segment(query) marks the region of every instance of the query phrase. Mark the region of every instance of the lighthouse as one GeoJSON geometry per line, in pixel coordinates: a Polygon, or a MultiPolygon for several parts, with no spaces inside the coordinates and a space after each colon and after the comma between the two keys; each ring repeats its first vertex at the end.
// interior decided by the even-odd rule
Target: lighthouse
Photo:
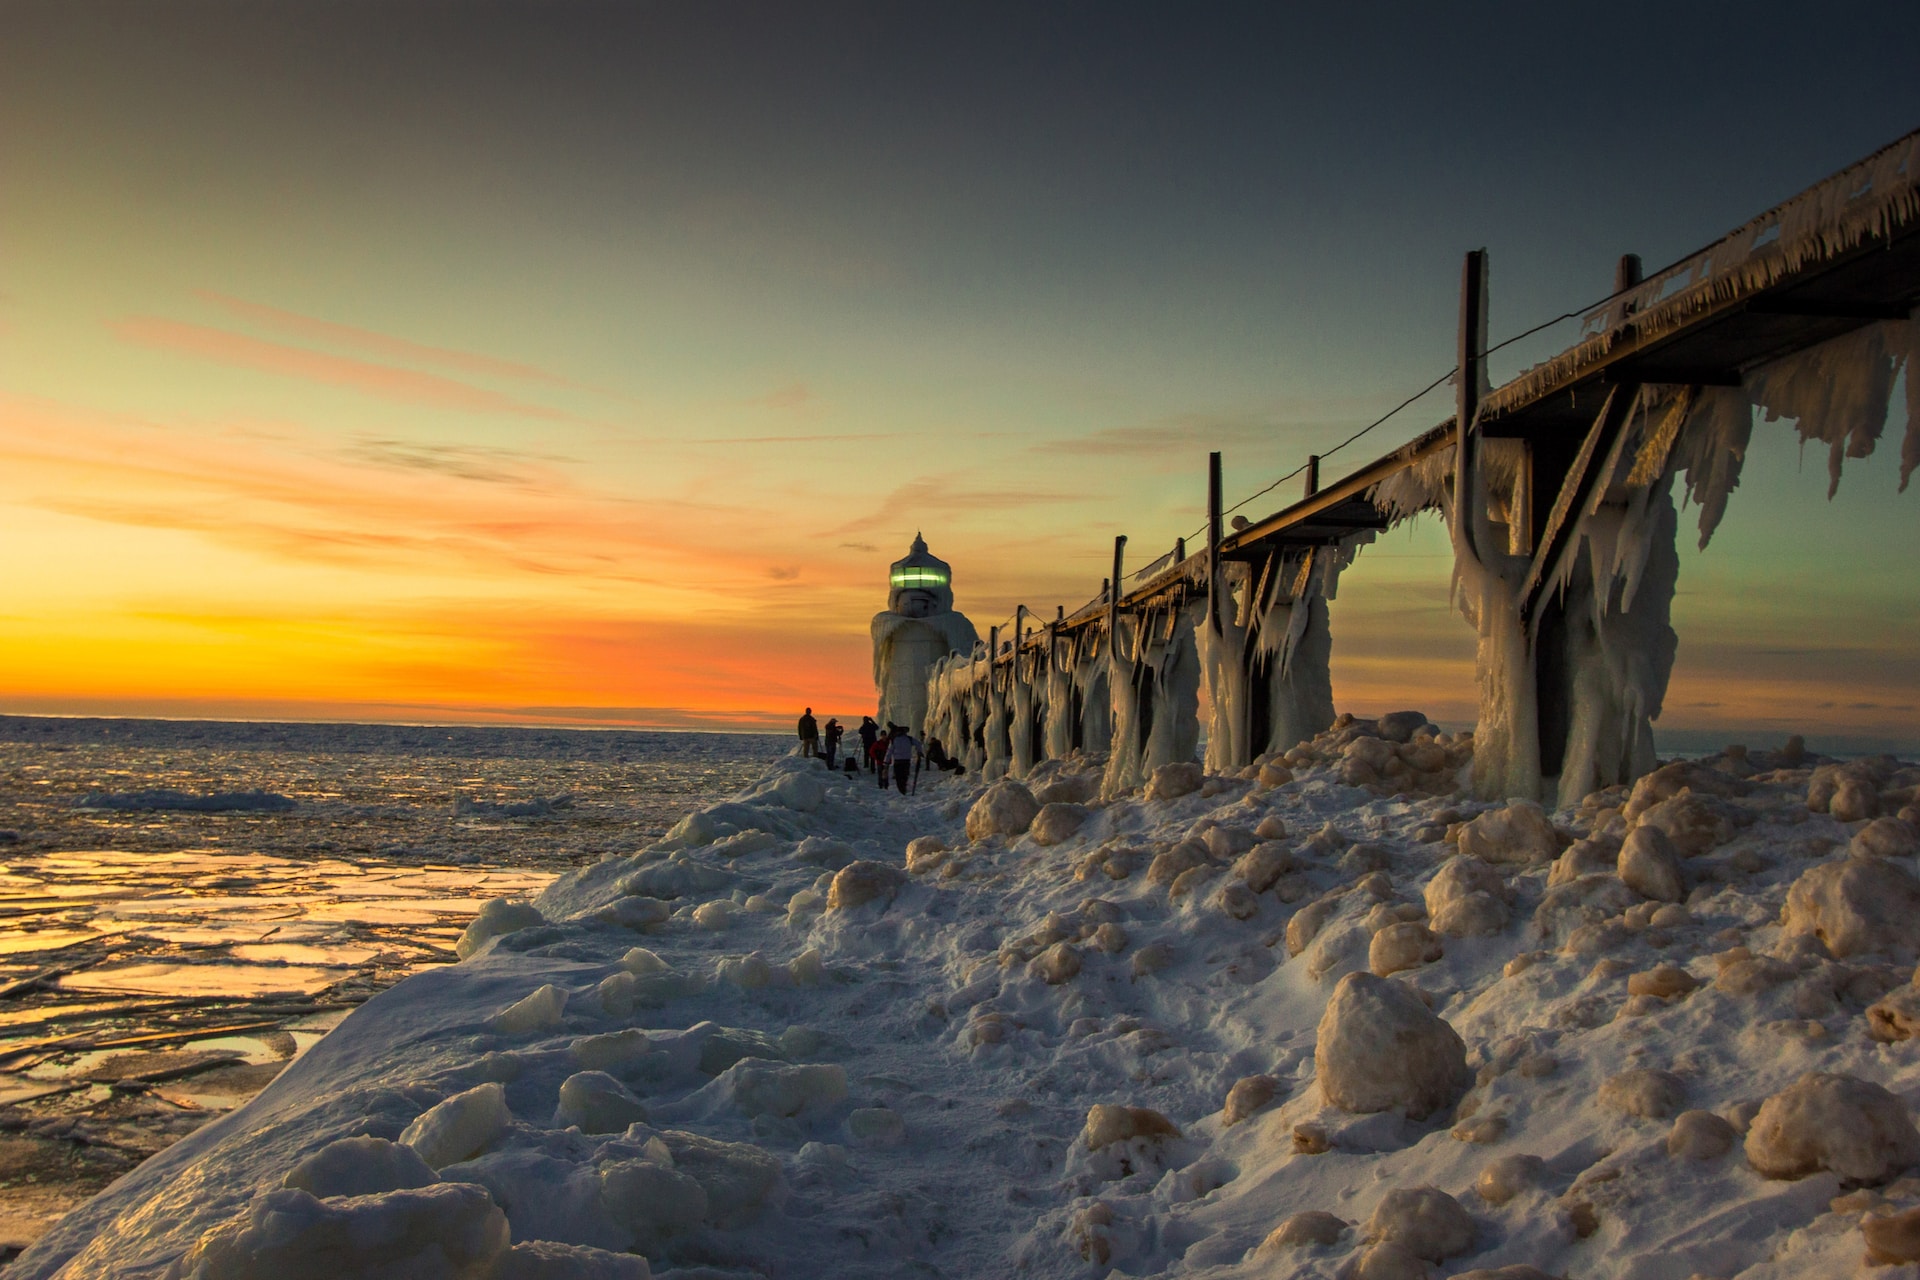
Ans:
{"type": "Polygon", "coordinates": [[[978,636],[970,620],[954,610],[950,565],[930,553],[924,540],[917,532],[907,555],[890,566],[888,608],[874,616],[871,626],[874,681],[879,693],[878,721],[906,725],[916,737],[923,735],[927,704],[927,680],[935,663],[953,653],[971,653],[978,636]]]}

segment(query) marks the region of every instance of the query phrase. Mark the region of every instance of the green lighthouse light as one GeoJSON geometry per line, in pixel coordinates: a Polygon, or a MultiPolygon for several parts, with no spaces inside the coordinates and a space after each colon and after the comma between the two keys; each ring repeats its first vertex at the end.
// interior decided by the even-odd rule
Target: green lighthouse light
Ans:
{"type": "Polygon", "coordinates": [[[897,589],[935,589],[948,586],[949,574],[941,569],[923,566],[908,565],[894,568],[891,573],[891,585],[897,589]]]}

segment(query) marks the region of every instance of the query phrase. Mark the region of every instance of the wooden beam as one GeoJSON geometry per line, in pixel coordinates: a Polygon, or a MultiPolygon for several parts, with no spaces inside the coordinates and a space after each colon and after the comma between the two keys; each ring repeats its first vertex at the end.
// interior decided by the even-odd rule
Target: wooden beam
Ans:
{"type": "Polygon", "coordinates": [[[1474,456],[1473,428],[1478,415],[1487,326],[1486,298],[1487,262],[1485,250],[1469,250],[1463,262],[1457,339],[1454,492],[1454,525],[1467,550],[1477,561],[1482,555],[1474,540],[1473,513],[1463,510],[1469,492],[1468,477],[1473,474],[1474,456]]]}
{"type": "Polygon", "coordinates": [[[1617,459],[1618,448],[1638,398],[1638,388],[1619,387],[1612,390],[1587,434],[1558,494],[1519,597],[1522,622],[1531,626],[1547,583],[1556,577],[1562,562],[1577,546],[1578,527],[1611,463],[1617,459]]]}
{"type": "Polygon", "coordinates": [[[1866,321],[1908,320],[1912,307],[1906,304],[1846,300],[1824,301],[1761,296],[1749,303],[1746,310],[1758,314],[1808,318],[1836,318],[1866,321]]]}
{"type": "Polygon", "coordinates": [[[1336,508],[1362,495],[1367,489],[1454,444],[1452,423],[1445,423],[1409,444],[1322,489],[1311,498],[1296,503],[1227,537],[1223,542],[1223,554],[1231,556],[1244,552],[1294,525],[1336,508]]]}

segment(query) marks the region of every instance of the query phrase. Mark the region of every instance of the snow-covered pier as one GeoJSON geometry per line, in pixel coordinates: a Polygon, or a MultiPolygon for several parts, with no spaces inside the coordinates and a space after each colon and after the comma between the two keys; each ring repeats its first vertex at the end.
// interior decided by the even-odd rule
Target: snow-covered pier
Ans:
{"type": "Polygon", "coordinates": [[[1595,789],[1639,778],[1655,764],[1650,723],[1660,713],[1677,641],[1669,617],[1678,574],[1676,480],[1697,506],[1703,548],[1737,484],[1755,413],[1795,420],[1801,439],[1826,444],[1834,485],[1846,457],[1866,457],[1881,436],[1899,368],[1909,368],[1901,486],[1920,461],[1920,326],[1911,318],[1920,298],[1920,131],[1913,132],[1657,273],[1643,278],[1637,257],[1620,260],[1614,294],[1586,318],[1580,342],[1496,389],[1487,386],[1487,255],[1471,251],[1463,267],[1455,414],[1415,440],[1323,487],[1311,458],[1301,500],[1234,530],[1224,528],[1218,454],[1212,458],[1207,546],[1191,556],[1179,549],[1126,578],[1123,537],[1116,539],[1113,574],[1095,602],[1029,630],[1024,606],[1010,635],[948,659],[932,675],[927,729],[988,775],[1024,775],[1037,762],[1076,750],[1108,754],[1107,793],[1138,786],[1158,765],[1191,758],[1198,744],[1202,685],[1208,695],[1207,768],[1220,773],[1293,748],[1332,724],[1329,611],[1340,573],[1377,533],[1422,511],[1439,512],[1452,534],[1457,602],[1478,635],[1474,788],[1480,796],[1578,800],[1595,789]]]}

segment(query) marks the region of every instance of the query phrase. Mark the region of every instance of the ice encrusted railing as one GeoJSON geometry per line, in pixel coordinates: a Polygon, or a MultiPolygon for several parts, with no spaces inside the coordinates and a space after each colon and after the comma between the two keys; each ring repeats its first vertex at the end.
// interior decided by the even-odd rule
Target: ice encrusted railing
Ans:
{"type": "Polygon", "coordinates": [[[1693,255],[1657,273],[1584,316],[1582,341],[1490,392],[1482,411],[1492,415],[1525,405],[1604,360],[1622,341],[1644,342],[1678,330],[1704,310],[1762,291],[1808,265],[1837,257],[1920,217],[1920,131],[1916,131],[1757,217],[1693,255]]]}

